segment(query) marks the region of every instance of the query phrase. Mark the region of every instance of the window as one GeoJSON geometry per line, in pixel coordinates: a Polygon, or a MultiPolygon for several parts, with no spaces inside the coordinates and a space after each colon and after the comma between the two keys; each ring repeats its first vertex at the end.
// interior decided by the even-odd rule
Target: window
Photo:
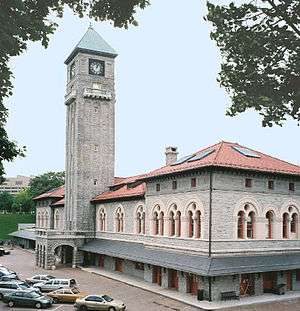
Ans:
{"type": "Polygon", "coordinates": [[[119,232],[123,232],[124,230],[124,215],[123,210],[119,207],[116,212],[116,231],[119,232]]]}
{"type": "Polygon", "coordinates": [[[295,184],[292,182],[290,182],[289,185],[289,191],[295,191],[295,184]]]}
{"type": "Polygon", "coordinates": [[[156,191],[159,192],[160,190],[160,184],[156,184],[156,191]]]}
{"type": "Polygon", "coordinates": [[[201,236],[201,213],[200,211],[196,211],[195,216],[195,238],[200,238],[201,236]]]}
{"type": "Polygon", "coordinates": [[[188,232],[188,235],[190,238],[194,236],[194,226],[193,215],[192,211],[189,211],[188,214],[188,225],[189,223],[188,230],[189,228],[188,232]]]}
{"type": "Polygon", "coordinates": [[[159,233],[159,224],[158,213],[156,212],[155,211],[153,219],[154,225],[154,235],[158,235],[159,233]]]}
{"type": "Polygon", "coordinates": [[[175,190],[177,189],[177,181],[175,180],[173,181],[172,182],[172,189],[175,190]]]}
{"type": "Polygon", "coordinates": [[[170,219],[170,234],[168,235],[173,236],[175,235],[175,222],[174,213],[175,212],[171,211],[169,221],[170,219]]]}
{"type": "Polygon", "coordinates": [[[193,188],[197,186],[197,179],[195,178],[191,178],[191,187],[193,188]]]}
{"type": "Polygon", "coordinates": [[[272,239],[273,237],[273,213],[272,211],[268,211],[266,214],[267,224],[267,237],[268,239],[272,239]]]}
{"type": "Polygon", "coordinates": [[[139,234],[145,234],[145,212],[143,210],[143,206],[139,206],[136,213],[136,233],[139,234]]]}
{"type": "Polygon", "coordinates": [[[300,269],[297,269],[296,272],[296,281],[298,281],[299,283],[300,279],[300,269]]]}
{"type": "Polygon", "coordinates": [[[247,221],[247,238],[252,239],[254,238],[254,227],[255,215],[253,211],[249,213],[247,221]]]}
{"type": "Polygon", "coordinates": [[[238,218],[237,233],[238,238],[243,239],[244,237],[244,223],[245,213],[242,211],[241,210],[238,214],[238,218]]]}
{"type": "Polygon", "coordinates": [[[288,239],[288,225],[289,217],[288,213],[284,213],[283,216],[282,222],[283,220],[282,227],[282,237],[286,239],[287,237],[288,239]]]}
{"type": "Polygon", "coordinates": [[[135,265],[135,269],[138,270],[144,271],[144,263],[136,262],[135,265]]]}
{"type": "Polygon", "coordinates": [[[159,231],[160,231],[159,233],[160,235],[164,235],[164,213],[162,212],[160,212],[159,223],[159,231]]]}
{"type": "Polygon", "coordinates": [[[298,229],[297,231],[298,219],[298,215],[295,213],[293,213],[291,219],[291,229],[290,227],[291,233],[297,233],[298,229]]]}
{"type": "Polygon", "coordinates": [[[175,220],[176,228],[176,232],[175,232],[177,237],[180,237],[181,235],[181,212],[179,211],[177,211],[175,220]]]}
{"type": "Polygon", "coordinates": [[[248,178],[246,178],[245,181],[245,187],[247,188],[251,188],[252,186],[252,179],[248,178]]]}
{"type": "Polygon", "coordinates": [[[93,182],[94,185],[97,185],[98,184],[98,180],[96,179],[94,179],[93,182]]]}
{"type": "Polygon", "coordinates": [[[268,183],[268,189],[270,190],[274,190],[274,181],[273,180],[269,180],[268,183]]]}
{"type": "Polygon", "coordinates": [[[106,229],[106,214],[104,209],[103,207],[100,211],[99,216],[99,230],[101,231],[105,231],[106,229]]]}

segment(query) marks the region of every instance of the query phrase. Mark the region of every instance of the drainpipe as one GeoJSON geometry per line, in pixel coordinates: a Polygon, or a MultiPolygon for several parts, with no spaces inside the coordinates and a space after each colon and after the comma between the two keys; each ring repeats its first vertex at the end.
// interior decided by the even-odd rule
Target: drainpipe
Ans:
{"type": "MultiPolygon", "coordinates": [[[[211,248],[212,240],[212,200],[213,182],[213,172],[212,167],[209,173],[209,259],[211,259],[212,251],[212,246],[211,248]]],[[[212,299],[212,280],[211,276],[208,277],[209,287],[209,300],[211,303],[212,299]]]]}

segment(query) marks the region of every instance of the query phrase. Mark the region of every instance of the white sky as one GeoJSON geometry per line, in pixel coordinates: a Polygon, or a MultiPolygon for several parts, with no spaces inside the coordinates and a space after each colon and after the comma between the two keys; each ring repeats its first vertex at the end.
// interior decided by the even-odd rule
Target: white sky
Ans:
{"type": "MultiPolygon", "coordinates": [[[[127,176],[145,172],[158,167],[164,164],[164,148],[168,145],[178,146],[180,155],[188,154],[208,145],[224,140],[236,142],[294,163],[300,163],[299,142],[299,128],[294,121],[288,121],[283,128],[275,127],[271,129],[262,128],[260,117],[255,113],[247,113],[235,118],[225,117],[225,111],[231,102],[228,94],[218,86],[216,79],[220,66],[219,50],[209,38],[210,25],[202,19],[206,12],[205,1],[189,0],[187,6],[185,1],[175,0],[152,0],[152,6],[138,14],[139,27],[132,27],[128,30],[115,29],[107,23],[93,23],[94,28],[119,54],[116,63],[116,176],[127,176]]],[[[9,135],[21,145],[26,145],[28,150],[26,157],[5,165],[8,177],[19,174],[28,175],[35,175],[50,171],[64,170],[65,120],[65,110],[64,101],[66,77],[65,59],[84,34],[89,24],[88,19],[80,19],[67,10],[63,19],[58,20],[59,28],[51,38],[48,49],[44,49],[39,43],[31,44],[27,52],[13,60],[12,66],[15,77],[14,95],[6,102],[10,110],[8,129],[9,135]]]]}

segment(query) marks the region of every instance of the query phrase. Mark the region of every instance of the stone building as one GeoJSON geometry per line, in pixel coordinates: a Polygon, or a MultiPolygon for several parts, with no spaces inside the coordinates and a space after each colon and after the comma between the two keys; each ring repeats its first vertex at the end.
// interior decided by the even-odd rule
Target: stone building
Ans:
{"type": "Polygon", "coordinates": [[[220,142],[177,160],[177,147],[166,147],[166,166],[142,175],[125,178],[114,177],[114,110],[115,102],[114,79],[114,60],[117,54],[91,27],[87,32],[66,60],[68,78],[65,102],[67,109],[66,174],[66,186],[48,192],[36,198],[37,210],[36,264],[47,269],[59,264],[89,265],[126,274],[194,296],[201,291],[203,298],[212,301],[221,299],[223,293],[231,291],[240,297],[271,292],[279,284],[284,283],[287,290],[300,290],[300,250],[299,227],[300,191],[300,167],[237,144],[228,142],[220,142]]]}

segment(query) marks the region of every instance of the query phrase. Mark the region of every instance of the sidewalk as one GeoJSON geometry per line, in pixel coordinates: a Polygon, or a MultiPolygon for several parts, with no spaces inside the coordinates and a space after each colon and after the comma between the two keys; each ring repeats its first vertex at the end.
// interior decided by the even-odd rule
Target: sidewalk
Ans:
{"type": "Polygon", "coordinates": [[[293,299],[300,298],[300,291],[296,292],[289,292],[282,296],[271,294],[266,294],[259,296],[246,297],[239,300],[213,302],[203,301],[198,301],[195,296],[194,296],[163,288],[157,285],[150,283],[144,281],[131,276],[122,274],[117,272],[106,271],[95,267],[86,268],[80,267],[81,270],[96,274],[136,287],[152,292],[159,294],[165,297],[173,299],[184,303],[191,306],[206,310],[215,310],[256,304],[281,301],[293,299]]]}

